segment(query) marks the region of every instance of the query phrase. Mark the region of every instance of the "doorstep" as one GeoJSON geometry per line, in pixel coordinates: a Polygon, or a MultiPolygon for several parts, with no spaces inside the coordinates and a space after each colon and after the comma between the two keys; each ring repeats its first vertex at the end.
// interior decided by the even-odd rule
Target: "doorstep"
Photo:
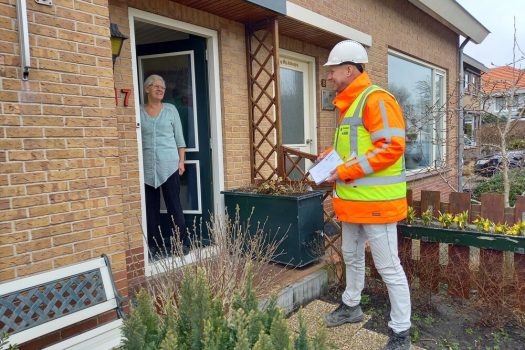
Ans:
{"type": "Polygon", "coordinates": [[[277,295],[277,304],[282,308],[287,316],[302,306],[318,298],[327,292],[328,288],[328,275],[329,265],[323,258],[318,262],[314,263],[302,268],[292,268],[279,265],[272,266],[272,269],[279,270],[276,282],[270,294],[277,295]]]}

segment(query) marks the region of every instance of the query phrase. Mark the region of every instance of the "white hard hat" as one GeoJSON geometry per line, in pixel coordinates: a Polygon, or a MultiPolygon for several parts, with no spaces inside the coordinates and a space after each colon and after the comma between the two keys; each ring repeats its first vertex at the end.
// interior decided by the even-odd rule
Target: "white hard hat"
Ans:
{"type": "Polygon", "coordinates": [[[351,40],[345,40],[340,42],[334,46],[330,53],[327,61],[324,66],[338,65],[345,62],[360,63],[368,63],[368,56],[366,51],[364,47],[359,43],[355,41],[351,40]]]}

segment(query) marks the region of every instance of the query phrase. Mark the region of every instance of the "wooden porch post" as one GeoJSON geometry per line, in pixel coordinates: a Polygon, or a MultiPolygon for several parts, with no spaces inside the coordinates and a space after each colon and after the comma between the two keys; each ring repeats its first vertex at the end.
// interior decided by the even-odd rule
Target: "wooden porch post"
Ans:
{"type": "Polygon", "coordinates": [[[276,18],[270,18],[261,22],[246,25],[246,51],[248,75],[249,114],[250,126],[251,164],[251,180],[267,180],[278,176],[283,173],[280,151],[282,143],[279,79],[279,41],[278,22],[276,18]]]}

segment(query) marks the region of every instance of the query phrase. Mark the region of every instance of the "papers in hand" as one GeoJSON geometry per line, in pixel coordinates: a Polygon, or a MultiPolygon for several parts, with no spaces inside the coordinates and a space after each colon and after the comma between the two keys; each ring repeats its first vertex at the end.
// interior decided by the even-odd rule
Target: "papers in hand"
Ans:
{"type": "Polygon", "coordinates": [[[330,151],[324,158],[317,163],[311,168],[310,167],[309,173],[314,182],[318,185],[326,180],[331,174],[334,169],[339,165],[343,163],[343,162],[335,150],[330,151]]]}

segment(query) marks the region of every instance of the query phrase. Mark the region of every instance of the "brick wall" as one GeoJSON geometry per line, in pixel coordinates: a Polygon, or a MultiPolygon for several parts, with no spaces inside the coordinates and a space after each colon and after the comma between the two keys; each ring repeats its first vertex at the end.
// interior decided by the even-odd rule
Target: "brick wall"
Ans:
{"type": "MultiPolygon", "coordinates": [[[[359,0],[353,1],[339,0],[329,1],[331,3],[306,0],[292,0],[297,4],[327,17],[331,18],[372,36],[372,47],[368,49],[369,59],[366,69],[374,83],[384,87],[388,87],[388,70],[387,57],[389,49],[396,51],[429,63],[445,70],[447,74],[447,92],[449,107],[447,122],[447,144],[446,148],[447,160],[447,169],[438,173],[432,172],[409,177],[409,186],[417,197],[421,188],[425,189],[431,187],[441,191],[446,197],[451,190],[450,186],[457,187],[456,157],[457,137],[457,113],[453,113],[458,99],[453,96],[455,92],[458,73],[457,66],[457,50],[458,36],[435,20],[412,5],[408,1],[400,0],[391,1],[371,0],[359,0]]],[[[321,147],[329,145],[333,136],[333,131],[334,116],[330,113],[320,112],[318,136],[321,147]]],[[[322,65],[326,60],[326,56],[322,56],[323,51],[312,52],[318,60],[319,76],[318,87],[321,79],[325,78],[327,72],[322,65]]]]}
{"type": "MultiPolygon", "coordinates": [[[[219,51],[220,59],[222,119],[223,128],[222,133],[223,140],[225,188],[231,188],[250,183],[250,155],[247,80],[247,73],[245,53],[245,33],[243,24],[183,6],[173,2],[132,0],[126,1],[109,1],[110,22],[117,23],[122,33],[129,35],[128,6],[207,28],[215,30],[219,33],[219,51]]],[[[130,284],[140,285],[143,279],[143,244],[140,223],[140,195],[138,167],[138,147],[136,131],[135,102],[131,97],[128,108],[118,107],[117,112],[124,209],[124,229],[129,240],[130,248],[127,253],[128,277],[130,284]]],[[[115,84],[118,91],[122,88],[133,88],[131,65],[131,49],[127,40],[115,65],[115,84]]]]}
{"type": "Polygon", "coordinates": [[[119,159],[119,139],[113,93],[113,76],[109,35],[108,1],[54,0],[52,6],[39,5],[32,1],[27,1],[32,68],[27,81],[21,81],[19,63],[19,43],[17,30],[15,0],[0,2],[0,19],[3,24],[0,30],[0,258],[0,282],[99,256],[103,253],[110,255],[119,290],[127,295],[127,283],[125,277],[125,248],[123,229],[121,173],[119,159]]]}
{"type": "MultiPolygon", "coordinates": [[[[216,30],[219,34],[220,73],[225,181],[225,189],[240,186],[250,182],[250,150],[244,25],[168,1],[118,0],[104,1],[55,0],[51,8],[28,1],[33,69],[28,82],[22,83],[19,77],[18,37],[15,24],[16,13],[13,0],[0,2],[1,35],[0,48],[0,119],[0,186],[0,280],[6,280],[96,256],[102,252],[111,253],[119,288],[125,289],[128,279],[135,277],[133,268],[126,269],[133,261],[142,266],[143,253],[140,219],[140,190],[133,90],[127,107],[122,106],[123,96],[119,92],[119,106],[114,107],[113,88],[133,88],[129,39],[125,44],[113,73],[111,61],[109,37],[109,21],[117,23],[122,33],[129,34],[128,6],[216,30]]],[[[441,67],[447,71],[448,93],[453,91],[456,78],[456,35],[404,0],[386,2],[373,0],[319,2],[296,0],[298,4],[372,35],[373,43],[367,68],[374,82],[387,86],[387,50],[391,48],[441,67]]],[[[323,66],[329,50],[280,35],[281,48],[316,57],[318,86],[327,73],[323,66]]],[[[336,112],[320,111],[321,91],[319,87],[317,99],[319,150],[331,144],[336,112]]],[[[436,183],[436,175],[418,179],[412,186],[417,189],[436,183]]],[[[447,147],[450,165],[454,163],[454,145],[447,147]]],[[[447,176],[454,178],[454,171],[448,171],[447,176]]]]}

